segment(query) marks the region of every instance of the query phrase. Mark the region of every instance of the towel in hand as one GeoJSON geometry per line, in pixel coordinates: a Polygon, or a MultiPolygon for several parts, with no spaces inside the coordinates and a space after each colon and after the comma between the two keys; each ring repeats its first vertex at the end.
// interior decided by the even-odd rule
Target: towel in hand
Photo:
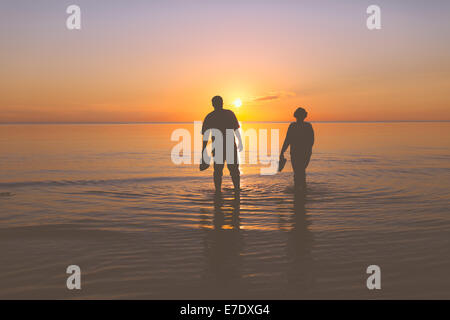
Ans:
{"type": "Polygon", "coordinates": [[[281,172],[285,166],[286,162],[287,162],[286,158],[282,157],[280,157],[278,169],[278,172],[281,172]]]}

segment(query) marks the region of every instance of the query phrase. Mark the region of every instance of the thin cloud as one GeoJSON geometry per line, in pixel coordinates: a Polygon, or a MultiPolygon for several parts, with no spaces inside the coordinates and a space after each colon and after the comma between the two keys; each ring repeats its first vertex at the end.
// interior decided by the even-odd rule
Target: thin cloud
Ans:
{"type": "Polygon", "coordinates": [[[292,92],[273,92],[275,93],[270,93],[264,96],[262,96],[256,97],[252,99],[252,102],[259,102],[275,100],[283,99],[283,98],[296,96],[296,94],[292,92]]]}

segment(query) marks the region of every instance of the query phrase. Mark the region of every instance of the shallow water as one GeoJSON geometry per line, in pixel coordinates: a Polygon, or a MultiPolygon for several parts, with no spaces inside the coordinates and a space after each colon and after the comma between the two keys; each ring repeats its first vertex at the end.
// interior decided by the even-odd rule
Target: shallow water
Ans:
{"type": "MultiPolygon", "coordinates": [[[[0,294],[1,298],[266,298],[274,299],[319,298],[345,299],[350,298],[450,298],[449,210],[450,164],[450,123],[313,123],[317,139],[308,173],[308,192],[305,202],[294,200],[290,163],[280,175],[260,176],[260,165],[242,165],[242,191],[240,197],[235,197],[225,168],[223,197],[213,196],[212,169],[200,173],[195,165],[174,165],[170,159],[171,148],[177,143],[170,140],[171,132],[178,127],[193,131],[193,124],[24,125],[0,125],[0,140],[0,294]],[[66,289],[66,267],[72,264],[80,265],[82,272],[82,290],[75,292],[66,289]],[[382,273],[382,289],[370,291],[366,288],[366,267],[373,264],[380,265],[382,273]]],[[[288,123],[245,123],[244,129],[280,129],[280,146],[288,123]]]]}

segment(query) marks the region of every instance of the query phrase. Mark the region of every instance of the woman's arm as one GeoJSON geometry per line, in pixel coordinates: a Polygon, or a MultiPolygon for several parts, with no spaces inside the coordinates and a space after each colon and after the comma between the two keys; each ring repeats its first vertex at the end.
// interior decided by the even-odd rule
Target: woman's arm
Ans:
{"type": "Polygon", "coordinates": [[[309,124],[310,131],[309,134],[309,149],[307,153],[307,157],[305,163],[305,169],[307,168],[310,162],[311,157],[312,153],[312,148],[314,144],[315,137],[314,136],[314,132],[313,128],[311,124],[309,124]]]}
{"type": "Polygon", "coordinates": [[[290,137],[291,125],[290,125],[286,134],[286,136],[280,153],[280,157],[284,157],[284,153],[285,153],[290,144],[290,137]]]}
{"type": "Polygon", "coordinates": [[[311,150],[313,146],[315,141],[314,131],[312,126],[310,123],[310,130],[311,142],[310,140],[311,150]]]}

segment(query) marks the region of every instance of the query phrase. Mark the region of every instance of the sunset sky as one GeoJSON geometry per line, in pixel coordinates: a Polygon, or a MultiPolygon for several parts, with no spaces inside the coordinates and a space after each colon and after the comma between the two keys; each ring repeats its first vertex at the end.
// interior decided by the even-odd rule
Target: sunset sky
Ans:
{"type": "Polygon", "coordinates": [[[202,120],[211,109],[210,100],[215,94],[223,95],[226,105],[233,109],[241,121],[290,121],[295,108],[302,105],[310,112],[310,121],[450,120],[450,1],[378,0],[335,1],[253,0],[116,1],[108,0],[46,1],[2,0],[0,4],[0,122],[112,122],[187,121],[202,120]],[[371,4],[380,5],[382,12],[382,30],[371,31],[366,28],[366,8],[371,4]],[[81,7],[82,30],[69,31],[66,27],[66,7],[74,3],[81,7]],[[235,99],[241,99],[242,107],[230,106],[235,99]]]}

